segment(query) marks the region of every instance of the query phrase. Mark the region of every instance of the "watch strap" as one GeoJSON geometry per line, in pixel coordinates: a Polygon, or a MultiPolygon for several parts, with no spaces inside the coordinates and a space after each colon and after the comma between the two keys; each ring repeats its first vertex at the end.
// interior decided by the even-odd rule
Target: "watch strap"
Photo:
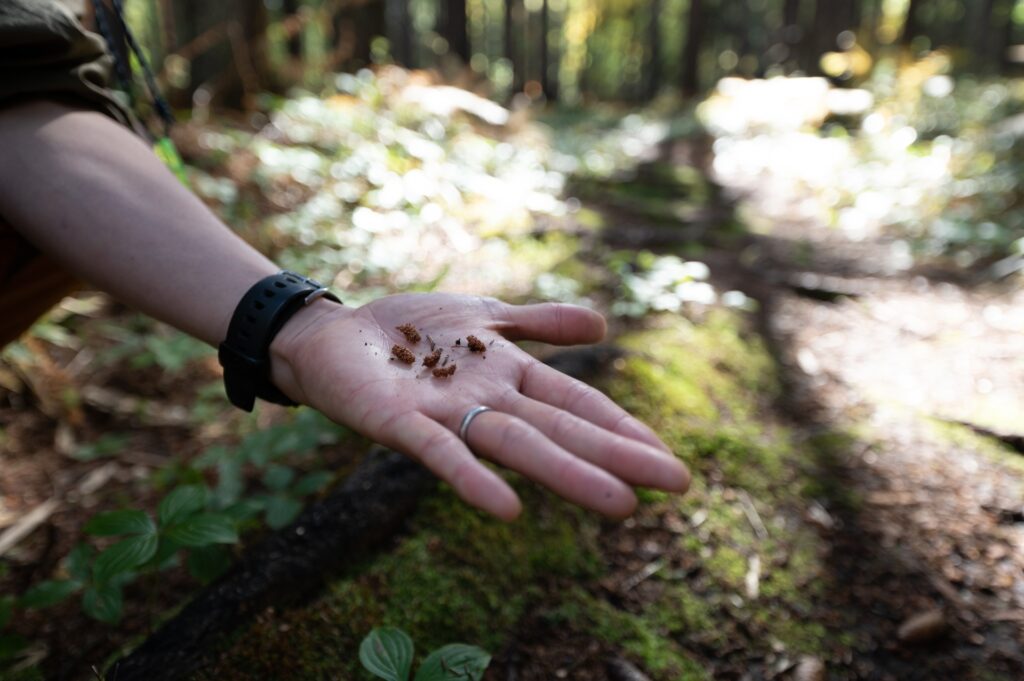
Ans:
{"type": "Polygon", "coordinates": [[[273,384],[270,378],[270,344],[283,326],[297,311],[321,297],[340,303],[341,301],[318,282],[288,271],[283,271],[262,279],[249,289],[237,306],[231,319],[225,340],[219,345],[218,358],[223,368],[226,393],[231,403],[246,411],[252,411],[256,398],[289,406],[296,405],[273,384]]]}

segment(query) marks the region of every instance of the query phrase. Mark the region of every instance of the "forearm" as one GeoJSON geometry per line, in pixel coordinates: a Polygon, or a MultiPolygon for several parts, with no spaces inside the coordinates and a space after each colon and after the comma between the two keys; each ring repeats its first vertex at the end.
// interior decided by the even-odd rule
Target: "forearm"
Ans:
{"type": "Polygon", "coordinates": [[[0,110],[0,214],[34,245],[65,263],[69,270],[128,304],[214,345],[224,338],[232,312],[247,289],[259,279],[278,270],[274,264],[234,234],[166,169],[137,136],[101,114],[77,110],[54,102],[38,101],[0,110]]]}

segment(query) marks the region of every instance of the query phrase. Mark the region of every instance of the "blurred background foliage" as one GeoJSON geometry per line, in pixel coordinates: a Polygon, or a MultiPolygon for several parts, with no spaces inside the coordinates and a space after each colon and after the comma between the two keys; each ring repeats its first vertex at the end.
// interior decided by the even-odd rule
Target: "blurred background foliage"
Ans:
{"type": "MultiPolygon", "coordinates": [[[[605,133],[617,130],[631,148],[648,147],[653,129],[628,113],[676,125],[655,135],[693,134],[703,126],[732,141],[747,175],[817,186],[820,218],[860,238],[877,229],[905,237],[903,258],[954,256],[956,266],[984,265],[999,277],[1020,269],[1024,215],[1017,186],[1024,91],[1017,77],[1024,61],[1024,4],[1013,0],[744,0],[305,0],[202,2],[194,0],[127,0],[125,13],[149,50],[161,80],[179,111],[202,124],[213,110],[244,112],[257,129],[273,120],[331,129],[349,141],[340,147],[342,163],[324,167],[303,149],[273,150],[272,140],[256,141],[262,177],[290,165],[305,163],[308,173],[341,172],[349,178],[343,201],[366,205],[358,179],[367,169],[349,157],[358,134],[375,135],[384,96],[367,70],[401,66],[411,79],[392,86],[452,84],[517,112],[530,110],[557,131],[548,146],[575,156],[553,170],[614,172],[620,167],[603,156],[605,133]],[[811,171],[794,169],[781,179],[769,159],[790,145],[798,132],[807,155],[792,159],[811,171]],[[740,95],[736,79],[769,84],[740,95]],[[370,107],[338,113],[342,101],[370,107]],[[574,140],[592,147],[565,148],[574,140]]],[[[442,115],[465,108],[450,91],[407,102],[442,115]]],[[[552,170],[539,156],[499,146],[502,155],[486,162],[539,163],[534,170],[552,170]]],[[[471,111],[499,128],[509,122],[506,110],[471,111]]],[[[324,218],[338,219],[337,209],[316,201],[303,212],[328,210],[324,218]]],[[[424,136],[429,146],[446,136],[434,124],[424,136]]],[[[206,192],[232,192],[223,184],[206,192]]]]}

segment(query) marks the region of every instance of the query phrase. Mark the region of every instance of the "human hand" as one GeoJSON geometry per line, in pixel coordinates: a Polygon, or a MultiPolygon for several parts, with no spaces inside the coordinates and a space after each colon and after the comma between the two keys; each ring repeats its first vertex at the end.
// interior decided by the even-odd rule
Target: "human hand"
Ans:
{"type": "Polygon", "coordinates": [[[687,469],[648,427],[636,420],[599,391],[543,364],[510,342],[527,339],[562,345],[597,342],[607,330],[602,316],[583,307],[554,303],[519,306],[488,298],[448,294],[404,294],[385,297],[355,309],[320,300],[293,317],[272,343],[272,379],[286,394],[379,443],[416,458],[451,485],[463,500],[508,521],[521,512],[520,500],[506,482],[477,459],[474,453],[530,477],[574,503],[615,518],[631,514],[637,502],[631,484],[681,492],[690,484],[687,469]],[[431,351],[428,335],[458,368],[449,378],[437,378],[421,361],[431,351]],[[492,408],[473,419],[465,443],[457,435],[464,414],[480,404],[492,408]],[[417,357],[411,365],[390,357],[395,344],[410,349],[417,357]],[[396,326],[412,323],[423,337],[417,344],[409,343],[396,326]],[[465,336],[476,335],[486,346],[484,354],[469,351],[465,336]]]}

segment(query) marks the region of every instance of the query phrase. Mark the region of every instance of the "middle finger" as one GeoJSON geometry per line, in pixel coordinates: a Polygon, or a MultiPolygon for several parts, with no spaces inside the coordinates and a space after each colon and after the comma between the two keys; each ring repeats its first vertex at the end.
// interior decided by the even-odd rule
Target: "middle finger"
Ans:
{"type": "Polygon", "coordinates": [[[568,452],[531,425],[516,416],[495,410],[482,413],[473,420],[467,432],[467,443],[474,452],[506,467],[519,472],[540,483],[570,501],[612,517],[624,517],[630,514],[636,506],[636,498],[629,486],[606,471],[568,452]]]}

